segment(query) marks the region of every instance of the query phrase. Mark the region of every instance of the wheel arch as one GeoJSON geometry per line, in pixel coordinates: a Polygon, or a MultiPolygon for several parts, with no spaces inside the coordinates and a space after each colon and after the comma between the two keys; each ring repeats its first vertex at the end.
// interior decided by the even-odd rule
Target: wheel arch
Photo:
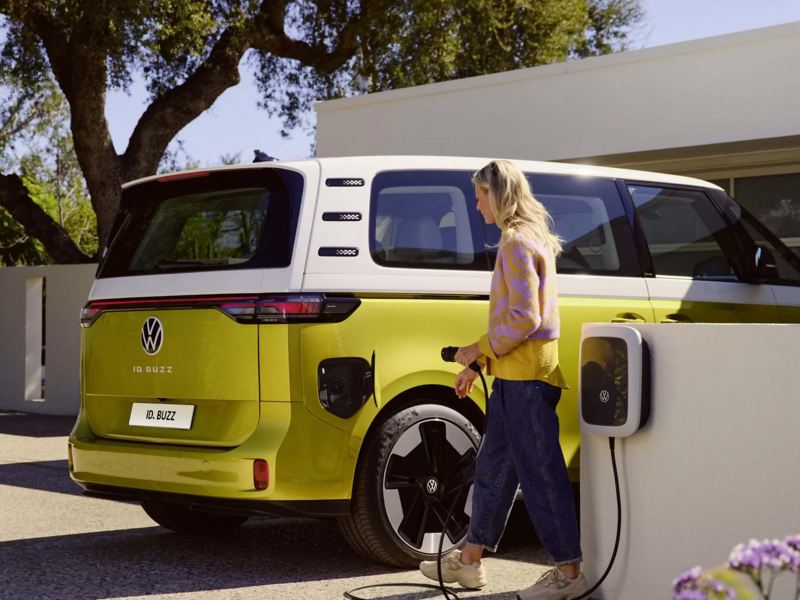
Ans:
{"type": "Polygon", "coordinates": [[[409,407],[424,404],[434,404],[444,406],[458,412],[468,419],[481,435],[484,429],[486,397],[477,385],[469,398],[459,399],[455,394],[452,387],[453,374],[443,373],[452,384],[446,385],[441,380],[436,383],[424,383],[406,387],[399,385],[391,385],[383,389],[382,398],[388,397],[387,392],[392,393],[391,399],[383,404],[377,414],[361,429],[357,426],[352,434],[350,447],[358,444],[357,456],[351,481],[351,498],[355,484],[355,474],[364,457],[364,448],[368,446],[368,440],[388,418],[409,407]]]}

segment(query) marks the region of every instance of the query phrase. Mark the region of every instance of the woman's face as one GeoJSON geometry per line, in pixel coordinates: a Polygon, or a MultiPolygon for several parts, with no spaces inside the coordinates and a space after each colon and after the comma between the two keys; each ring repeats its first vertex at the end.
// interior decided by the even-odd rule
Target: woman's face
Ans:
{"type": "Polygon", "coordinates": [[[488,224],[496,224],[496,218],[489,197],[489,191],[479,186],[475,186],[475,193],[477,201],[477,208],[481,214],[484,220],[488,224]]]}

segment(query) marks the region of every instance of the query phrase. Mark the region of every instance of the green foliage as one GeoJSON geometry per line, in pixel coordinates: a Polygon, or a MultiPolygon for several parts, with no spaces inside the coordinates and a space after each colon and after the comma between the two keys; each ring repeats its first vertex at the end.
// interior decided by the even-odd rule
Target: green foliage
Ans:
{"type": "Polygon", "coordinates": [[[644,12],[637,0],[594,0],[589,2],[588,11],[589,24],[585,34],[573,51],[577,57],[585,57],[604,54],[628,49],[628,37],[631,25],[641,22],[644,17],[644,12]]]}
{"type": "MultiPolygon", "coordinates": [[[[345,24],[360,14],[363,24],[358,33],[358,50],[342,67],[331,72],[323,72],[265,50],[250,52],[264,98],[261,106],[283,118],[287,130],[303,124],[312,101],[320,99],[374,92],[540,65],[625,49],[630,32],[645,16],[637,0],[351,0],[276,0],[276,7],[285,3],[285,28],[290,36],[315,48],[335,49],[345,24]]],[[[8,38],[0,60],[0,69],[31,82],[49,78],[49,68],[39,42],[22,23],[35,9],[55,18],[66,33],[84,26],[90,12],[98,12],[94,50],[108,57],[110,87],[126,89],[137,71],[143,75],[154,98],[181,84],[202,65],[224,32],[236,31],[257,14],[261,3],[255,0],[103,0],[17,0],[7,12],[15,17],[6,25],[8,38]]]]}
{"type": "Polygon", "coordinates": [[[37,265],[51,262],[41,243],[27,235],[23,229],[4,208],[0,207],[0,266],[25,265],[37,265]]]}
{"type": "Polygon", "coordinates": [[[24,182],[33,200],[42,207],[53,220],[64,228],[81,251],[88,256],[94,256],[97,252],[98,246],[96,216],[84,186],[80,183],[73,181],[57,172],[47,171],[38,175],[42,178],[23,177],[24,182]]]}
{"type": "Polygon", "coordinates": [[[602,54],[625,48],[630,31],[643,19],[644,14],[637,0],[435,0],[378,1],[357,3],[347,0],[298,0],[288,14],[292,29],[304,33],[304,38],[319,41],[329,47],[334,46],[338,32],[353,15],[366,8],[370,24],[361,35],[359,49],[343,67],[331,73],[323,73],[264,52],[251,55],[257,66],[257,78],[265,99],[263,105],[272,113],[283,117],[287,129],[304,125],[305,111],[314,100],[362,94],[547,64],[572,58],[602,54]]]}
{"type": "Polygon", "coordinates": [[[89,27],[93,34],[91,41],[93,51],[108,58],[109,87],[125,89],[131,83],[133,73],[140,71],[144,73],[151,91],[156,95],[176,85],[197,68],[207,56],[213,44],[225,28],[242,20],[255,3],[250,1],[210,2],[202,0],[47,0],[13,0],[0,4],[0,10],[12,17],[6,25],[7,42],[0,57],[0,69],[29,84],[49,79],[50,69],[41,41],[26,24],[40,13],[58,23],[61,30],[68,33],[89,27]]]}
{"type": "MultiPolygon", "coordinates": [[[[53,81],[47,80],[37,83],[31,90],[11,83],[19,83],[10,78],[6,86],[0,86],[0,171],[6,170],[19,172],[31,197],[55,222],[64,227],[81,251],[90,256],[96,253],[98,244],[95,212],[90,201],[68,128],[69,113],[65,101],[53,81]]],[[[31,265],[52,262],[40,241],[30,238],[5,209],[0,208],[0,265],[24,264],[31,265]]]]}
{"type": "MultiPolygon", "coordinates": [[[[139,178],[160,170],[189,166],[191,160],[181,148],[167,145],[178,133],[238,80],[238,66],[244,56],[256,67],[263,108],[284,120],[284,131],[305,125],[311,102],[533,66],[624,49],[631,31],[644,16],[638,0],[35,0],[0,0],[0,172],[19,168],[33,196],[57,222],[63,225],[83,252],[93,255],[98,243],[90,208],[97,212],[101,237],[109,236],[123,178],[139,178]],[[128,149],[120,155],[113,151],[105,118],[103,92],[108,89],[128,89],[135,76],[142,76],[153,99],[135,128],[128,149]],[[77,149],[88,185],[83,181],[74,155],[77,149]],[[71,119],[67,119],[67,105],[60,92],[68,97],[71,119]],[[93,193],[91,206],[87,198],[87,186],[93,193]],[[79,147],[73,149],[71,131],[79,147]]],[[[86,258],[57,236],[46,240],[51,252],[72,261],[86,258]]],[[[0,219],[0,246],[10,240],[20,245],[19,230],[3,229],[0,219]]],[[[44,238],[53,228],[31,225],[44,238]]],[[[28,247],[25,256],[32,256],[36,245],[28,247]]]]}
{"type": "Polygon", "coordinates": [[[67,106],[55,83],[51,80],[42,81],[31,86],[23,85],[22,81],[10,75],[0,75],[0,170],[15,169],[17,161],[17,155],[21,152],[30,151],[32,146],[41,138],[48,135],[51,129],[57,125],[62,128],[66,127],[69,117],[67,106]]]}
{"type": "Polygon", "coordinates": [[[728,568],[721,567],[713,569],[706,571],[709,576],[722,582],[727,585],[735,591],[737,600],[760,600],[760,596],[754,588],[751,580],[744,574],[728,568]]]}

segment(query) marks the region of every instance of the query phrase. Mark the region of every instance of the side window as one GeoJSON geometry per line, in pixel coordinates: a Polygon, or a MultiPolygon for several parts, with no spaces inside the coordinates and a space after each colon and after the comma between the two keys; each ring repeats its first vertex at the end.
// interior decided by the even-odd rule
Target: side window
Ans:
{"type": "Polygon", "coordinates": [[[800,283],[800,258],[763,223],[758,220],[725,194],[718,193],[715,198],[722,207],[731,222],[744,228],[747,247],[745,251],[746,255],[755,258],[755,245],[757,244],[769,250],[774,260],[775,266],[778,272],[776,280],[771,283],[781,283],[796,284],[800,283]]]}
{"type": "MultiPolygon", "coordinates": [[[[557,272],[562,273],[576,273],[627,276],[641,276],[641,270],[631,232],[617,188],[613,180],[569,175],[527,174],[535,198],[543,204],[553,219],[555,232],[563,239],[563,251],[557,261],[557,272]]],[[[486,226],[489,245],[496,245],[501,235],[497,226],[486,226]]]]}
{"type": "Polygon", "coordinates": [[[685,276],[697,279],[736,280],[740,262],[736,247],[736,241],[732,231],[704,192],[697,190],[667,188],[648,185],[629,184],[628,188],[644,233],[657,275],[685,276]]]}
{"type": "Polygon", "coordinates": [[[379,173],[373,181],[371,196],[370,248],[374,260],[383,266],[417,268],[485,270],[489,267],[480,227],[474,209],[474,192],[469,173],[457,171],[395,171],[379,173]]]}

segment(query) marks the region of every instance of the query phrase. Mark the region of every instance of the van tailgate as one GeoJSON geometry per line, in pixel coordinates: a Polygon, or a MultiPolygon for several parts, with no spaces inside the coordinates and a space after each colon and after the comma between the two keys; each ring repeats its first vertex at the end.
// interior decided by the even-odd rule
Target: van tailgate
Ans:
{"type": "Polygon", "coordinates": [[[210,307],[143,310],[112,310],[102,313],[91,326],[83,330],[83,400],[90,426],[97,436],[113,439],[211,446],[234,446],[243,442],[256,428],[259,416],[258,326],[238,322],[220,310],[210,307]]]}

